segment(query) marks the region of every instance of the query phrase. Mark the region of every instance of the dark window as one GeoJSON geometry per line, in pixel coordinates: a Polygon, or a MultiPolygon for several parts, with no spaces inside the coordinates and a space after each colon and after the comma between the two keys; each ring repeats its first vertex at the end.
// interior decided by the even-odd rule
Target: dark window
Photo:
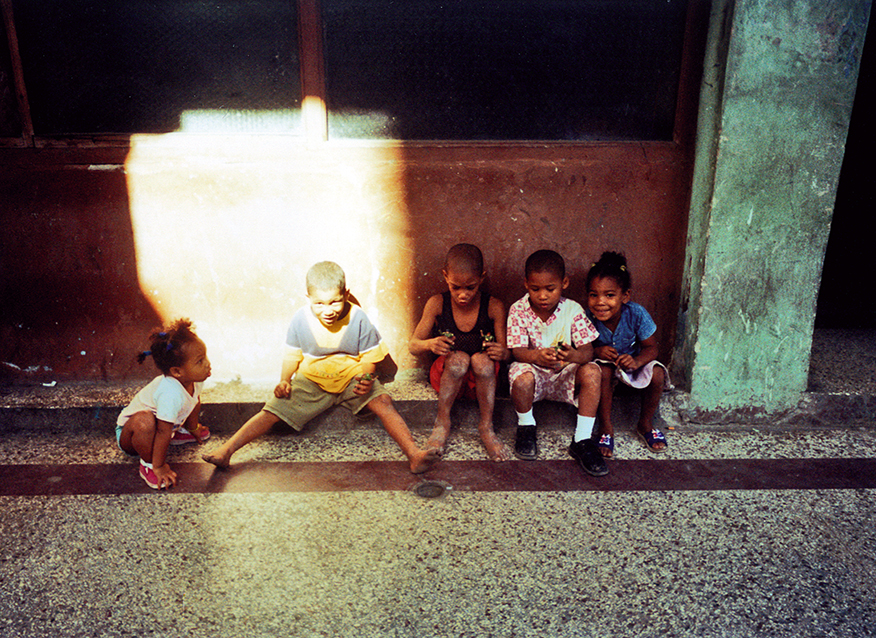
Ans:
{"type": "Polygon", "coordinates": [[[39,0],[13,0],[14,15],[35,135],[58,135],[105,133],[155,133],[179,130],[240,131],[298,131],[300,127],[300,85],[297,43],[297,16],[294,0],[39,0]]]}
{"type": "Polygon", "coordinates": [[[389,138],[419,140],[563,140],[672,139],[687,4],[685,0],[505,0],[489,2],[465,0],[322,0],[330,138],[389,138]]]}

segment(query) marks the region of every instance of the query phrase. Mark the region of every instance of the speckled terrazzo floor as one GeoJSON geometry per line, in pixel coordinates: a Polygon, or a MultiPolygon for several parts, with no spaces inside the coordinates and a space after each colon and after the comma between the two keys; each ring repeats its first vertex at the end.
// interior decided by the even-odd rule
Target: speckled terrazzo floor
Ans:
{"type": "MultiPolygon", "coordinates": [[[[619,403],[617,456],[606,479],[585,478],[556,489],[539,485],[523,469],[579,472],[565,453],[571,430],[562,410],[551,413],[540,428],[541,462],[509,462],[507,476],[529,484],[502,485],[453,474],[466,468],[488,469],[470,411],[458,412],[441,473],[450,490],[438,499],[423,499],[404,487],[425,480],[406,473],[400,452],[375,423],[334,416],[302,435],[279,429],[238,453],[232,475],[242,478],[264,472],[319,472],[322,483],[316,492],[297,488],[226,490],[202,479],[212,472],[197,456],[229,435],[234,422],[258,407],[249,389],[228,383],[213,390],[215,399],[247,402],[238,412],[214,412],[216,434],[204,447],[182,446],[171,449],[170,462],[200,478],[196,492],[153,493],[135,477],[135,465],[116,448],[108,425],[129,389],[58,386],[44,389],[45,412],[14,411],[35,401],[3,397],[7,409],[0,432],[0,475],[7,477],[0,500],[0,636],[185,636],[596,637],[876,636],[876,478],[876,423],[832,421],[806,427],[777,424],[702,426],[666,420],[670,451],[654,458],[631,436],[629,405],[619,403]],[[735,469],[736,460],[746,471],[772,479],[790,462],[805,470],[785,488],[739,489],[723,475],[706,477],[700,469],[735,469]],[[19,489],[9,477],[42,467],[52,488],[19,489]],[[376,472],[368,489],[331,486],[353,461],[359,481],[376,472]],[[119,486],[88,485],[88,471],[107,467],[119,486]],[[847,489],[824,489],[824,475],[850,471],[847,489]],[[617,481],[634,473],[641,484],[618,490],[617,481]],[[661,480],[675,487],[649,491],[648,482],[661,480]],[[76,480],[80,492],[64,493],[65,481],[76,480]],[[674,475],[666,469],[688,465],[695,471],[674,475]],[[704,478],[721,487],[705,490],[704,478]]],[[[427,438],[433,407],[426,387],[406,382],[392,390],[418,441],[427,438]]],[[[499,436],[511,444],[514,429],[500,418],[499,436]]]]}

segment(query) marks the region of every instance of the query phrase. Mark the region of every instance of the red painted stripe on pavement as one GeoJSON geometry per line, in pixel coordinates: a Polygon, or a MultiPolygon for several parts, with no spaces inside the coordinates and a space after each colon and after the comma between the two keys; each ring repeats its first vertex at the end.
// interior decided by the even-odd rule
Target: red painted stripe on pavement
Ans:
{"type": "MultiPolygon", "coordinates": [[[[571,460],[496,463],[488,461],[443,461],[426,474],[413,476],[402,461],[326,462],[245,462],[222,471],[206,463],[174,463],[173,467],[181,479],[175,493],[224,493],[391,491],[407,490],[426,480],[442,481],[458,492],[527,491],[553,492],[574,491],[603,491],[849,489],[876,488],[876,459],[843,459],[617,460],[609,463],[610,475],[597,478],[587,475],[571,460]]],[[[87,494],[102,495],[149,493],[153,491],[138,476],[136,463],[123,464],[0,465],[0,496],[74,495],[87,494]]]]}

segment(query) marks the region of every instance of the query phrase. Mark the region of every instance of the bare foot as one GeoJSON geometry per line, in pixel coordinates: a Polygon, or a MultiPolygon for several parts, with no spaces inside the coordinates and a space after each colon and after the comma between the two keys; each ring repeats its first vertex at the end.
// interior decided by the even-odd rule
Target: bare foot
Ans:
{"type": "Polygon", "coordinates": [[[415,474],[423,473],[429,470],[433,464],[441,458],[441,452],[437,449],[431,447],[424,450],[419,450],[409,457],[409,463],[410,471],[415,474]]]}
{"type": "Polygon", "coordinates": [[[491,423],[487,428],[479,428],[482,441],[490,460],[498,462],[507,461],[511,459],[511,453],[507,446],[496,436],[491,423]]]}
{"type": "Polygon", "coordinates": [[[205,453],[200,456],[205,461],[223,469],[230,467],[230,455],[228,456],[221,454],[217,451],[212,453],[205,453]]]}
{"type": "Polygon", "coordinates": [[[449,434],[451,425],[449,421],[441,422],[437,419],[436,420],[435,425],[426,444],[426,448],[433,448],[438,450],[439,454],[443,454],[445,450],[445,444],[449,434]]]}

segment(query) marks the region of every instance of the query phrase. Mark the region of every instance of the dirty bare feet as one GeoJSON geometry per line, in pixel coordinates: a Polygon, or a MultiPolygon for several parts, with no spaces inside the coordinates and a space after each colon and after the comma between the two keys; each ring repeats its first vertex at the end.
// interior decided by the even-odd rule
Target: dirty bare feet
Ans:
{"type": "Polygon", "coordinates": [[[438,450],[439,454],[443,454],[445,450],[446,439],[448,438],[451,426],[449,419],[445,420],[436,419],[435,425],[426,444],[426,448],[433,448],[438,450]]]}
{"type": "Polygon", "coordinates": [[[211,453],[205,453],[200,456],[205,461],[214,465],[219,468],[225,469],[229,467],[231,455],[222,453],[222,448],[219,449],[211,453]]]}
{"type": "Polygon", "coordinates": [[[493,428],[493,423],[483,426],[479,426],[479,430],[483,444],[487,452],[488,456],[492,461],[501,462],[506,461],[511,459],[511,453],[508,447],[497,437],[493,428]]]}
{"type": "Polygon", "coordinates": [[[441,458],[441,452],[435,448],[429,447],[424,450],[418,450],[409,456],[409,465],[411,473],[418,474],[428,471],[432,466],[436,462],[441,458]]]}

